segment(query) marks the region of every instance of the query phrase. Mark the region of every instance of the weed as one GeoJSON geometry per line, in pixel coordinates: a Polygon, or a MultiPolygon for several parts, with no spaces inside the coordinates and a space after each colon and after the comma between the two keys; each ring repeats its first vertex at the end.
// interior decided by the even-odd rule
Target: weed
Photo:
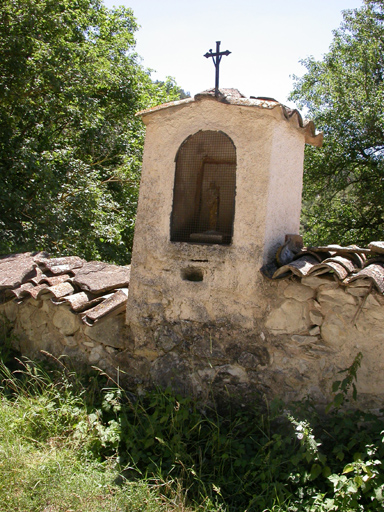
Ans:
{"type": "Polygon", "coordinates": [[[66,360],[57,360],[55,369],[20,358],[18,370],[11,372],[4,363],[0,365],[2,385],[0,391],[0,510],[11,510],[59,512],[63,510],[86,511],[111,510],[232,512],[273,512],[374,511],[383,510],[384,479],[382,463],[384,455],[382,418],[378,416],[354,409],[346,409],[347,400],[357,392],[357,372],[362,358],[359,353],[354,362],[343,372],[344,378],[333,385],[335,395],[325,414],[320,414],[309,399],[288,407],[278,401],[255,404],[242,411],[229,408],[223,413],[214,407],[209,408],[191,398],[176,395],[170,390],[155,389],[140,397],[127,392],[102,372],[81,378],[67,368],[66,360]]]}

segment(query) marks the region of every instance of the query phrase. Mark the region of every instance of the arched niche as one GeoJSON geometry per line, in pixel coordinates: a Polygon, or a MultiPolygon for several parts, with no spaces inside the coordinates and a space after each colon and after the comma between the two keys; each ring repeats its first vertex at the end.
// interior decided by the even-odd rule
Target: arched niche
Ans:
{"type": "Polygon", "coordinates": [[[236,149],[231,139],[224,133],[220,131],[200,131],[188,137],[181,145],[175,159],[176,164],[171,222],[171,241],[195,243],[216,244],[230,244],[232,240],[235,205],[236,179],[236,149]]]}

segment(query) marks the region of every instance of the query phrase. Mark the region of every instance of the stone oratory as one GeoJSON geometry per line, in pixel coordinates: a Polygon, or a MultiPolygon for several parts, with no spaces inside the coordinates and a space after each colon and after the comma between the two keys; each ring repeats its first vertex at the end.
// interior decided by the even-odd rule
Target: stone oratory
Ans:
{"type": "Polygon", "coordinates": [[[235,89],[220,89],[217,95],[213,89],[184,100],[158,106],[139,113],[146,126],[146,134],[138,210],[136,223],[127,317],[137,343],[143,343],[148,337],[148,326],[163,323],[173,324],[182,321],[211,324],[224,323],[235,328],[252,329],[263,310],[263,288],[258,270],[267,262],[273,259],[278,247],[284,243],[286,234],[299,233],[304,149],[304,143],[321,146],[322,134],[316,134],[313,122],[304,123],[297,110],[290,110],[271,98],[246,98],[235,89]]]}

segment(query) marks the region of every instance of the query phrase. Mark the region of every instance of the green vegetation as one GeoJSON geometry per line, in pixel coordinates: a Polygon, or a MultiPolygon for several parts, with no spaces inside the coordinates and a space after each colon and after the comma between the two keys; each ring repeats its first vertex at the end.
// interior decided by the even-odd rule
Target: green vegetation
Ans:
{"type": "Polygon", "coordinates": [[[182,499],[175,490],[172,501],[163,495],[165,483],[150,479],[130,481],[119,476],[116,454],[118,439],[114,422],[103,422],[103,412],[92,405],[96,393],[94,377],[88,377],[86,389],[74,375],[66,370],[51,372],[28,361],[19,364],[19,373],[13,374],[1,363],[2,386],[0,396],[0,511],[25,512],[87,512],[108,511],[112,512],[127,511],[154,512],[184,510],[182,499]]]}
{"type": "MultiPolygon", "coordinates": [[[[384,509],[383,443],[382,438],[383,422],[377,415],[342,409],[349,397],[355,395],[356,375],[361,359],[361,354],[334,385],[335,397],[327,412],[320,415],[309,401],[287,407],[279,403],[257,404],[241,411],[228,406],[220,409],[197,403],[194,399],[178,396],[169,391],[154,390],[141,397],[126,392],[102,372],[80,378],[59,361],[60,367],[49,368],[26,360],[18,361],[18,369],[13,372],[1,362],[0,415],[0,510],[29,512],[94,511],[215,511],[264,512],[376,511],[384,509]]],[[[7,351],[9,361],[15,362],[7,351]]]]}
{"type": "MultiPolygon", "coordinates": [[[[55,255],[75,254],[91,259],[128,263],[132,244],[144,134],[142,123],[135,115],[139,110],[186,95],[171,79],[154,83],[135,52],[136,21],[131,10],[126,8],[107,9],[100,0],[3,0],[0,15],[0,171],[2,179],[0,190],[0,254],[30,250],[46,250],[55,255]]],[[[334,39],[329,51],[320,62],[310,57],[303,61],[308,71],[302,78],[297,78],[291,97],[326,134],[323,149],[306,148],[302,223],[306,242],[312,244],[335,242],[365,244],[374,239],[381,239],[383,231],[384,177],[384,59],[384,8],[382,0],[366,0],[363,8],[345,11],[343,24],[334,34],[334,39]]]]}
{"type": "Polygon", "coordinates": [[[384,20],[384,5],[382,0],[365,0],[363,8],[344,11],[344,20],[339,30],[335,31],[333,41],[328,52],[320,62],[311,57],[302,61],[308,72],[301,78],[297,78],[291,98],[315,123],[317,128],[324,131],[324,146],[321,150],[310,147],[306,148],[302,221],[307,244],[330,243],[356,243],[363,244],[383,238],[384,216],[384,20]]]}
{"type": "Polygon", "coordinates": [[[134,116],[139,110],[180,97],[181,92],[170,78],[166,83],[153,83],[134,50],[137,25],[131,10],[122,7],[110,10],[104,7],[100,0],[2,0],[0,16],[0,170],[1,176],[0,199],[0,254],[30,250],[46,250],[55,255],[75,254],[91,259],[128,263],[132,242],[140,172],[144,130],[141,121],[134,116]]]}

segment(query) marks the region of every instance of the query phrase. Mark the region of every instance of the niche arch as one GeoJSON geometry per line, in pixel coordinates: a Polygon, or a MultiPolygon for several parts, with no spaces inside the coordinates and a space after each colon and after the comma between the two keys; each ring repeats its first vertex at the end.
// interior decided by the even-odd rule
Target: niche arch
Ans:
{"type": "Polygon", "coordinates": [[[230,137],[221,131],[202,130],[186,138],[179,148],[175,158],[175,178],[174,182],[170,237],[171,241],[194,243],[217,244],[230,244],[232,240],[235,208],[236,182],[236,148],[230,137]]]}

